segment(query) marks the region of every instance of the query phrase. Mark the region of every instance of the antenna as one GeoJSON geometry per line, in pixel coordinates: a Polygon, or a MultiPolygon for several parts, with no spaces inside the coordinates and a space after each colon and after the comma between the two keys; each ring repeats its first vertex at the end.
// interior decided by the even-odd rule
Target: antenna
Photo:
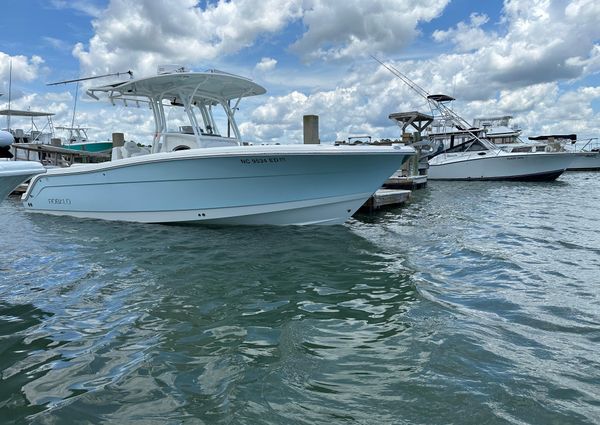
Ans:
{"type": "MultiPolygon", "coordinates": [[[[9,90],[8,105],[8,109],[10,112],[11,108],[11,104],[12,86],[12,58],[9,63],[9,90]]],[[[9,112],[7,116],[7,128],[10,133],[10,120],[11,116],[9,112]]]]}
{"type": "Polygon", "coordinates": [[[76,112],[77,101],[78,97],[79,81],[76,82],[75,97],[73,111],[71,124],[71,128],[74,128],[74,124],[76,112]]]}

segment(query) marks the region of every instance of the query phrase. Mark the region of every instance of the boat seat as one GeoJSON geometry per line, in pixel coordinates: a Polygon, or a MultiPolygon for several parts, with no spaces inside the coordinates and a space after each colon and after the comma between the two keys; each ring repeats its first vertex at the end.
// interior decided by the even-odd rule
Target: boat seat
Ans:
{"type": "MultiPolygon", "coordinates": [[[[114,149],[120,149],[120,158],[117,159],[134,157],[148,154],[151,152],[146,148],[138,146],[135,142],[131,141],[126,141],[122,147],[113,149],[113,157],[114,155],[114,149]]],[[[119,154],[116,155],[119,156],[119,154]]]]}
{"type": "Polygon", "coordinates": [[[113,149],[112,147],[111,159],[112,161],[116,160],[123,159],[122,148],[123,147],[114,147],[113,149]]]}

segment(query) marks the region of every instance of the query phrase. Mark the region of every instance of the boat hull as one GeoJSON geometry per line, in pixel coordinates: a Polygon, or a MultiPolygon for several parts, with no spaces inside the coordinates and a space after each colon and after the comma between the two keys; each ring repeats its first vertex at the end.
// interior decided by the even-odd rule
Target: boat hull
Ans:
{"type": "Polygon", "coordinates": [[[589,171],[600,170],[600,152],[580,152],[582,151],[573,153],[574,157],[573,162],[569,166],[567,170],[570,171],[589,171]]]}
{"type": "Polygon", "coordinates": [[[42,177],[34,179],[23,199],[23,205],[27,210],[49,214],[88,218],[154,223],[187,222],[193,223],[247,225],[263,225],[341,224],[348,219],[404,160],[414,153],[410,148],[340,149],[333,147],[323,149],[305,148],[301,145],[297,148],[268,147],[212,148],[153,154],[140,157],[51,171],[42,177]]]}
{"type": "Polygon", "coordinates": [[[23,183],[34,175],[46,172],[45,169],[40,163],[31,161],[0,161],[0,201],[4,199],[21,184],[23,183]]]}
{"type": "Polygon", "coordinates": [[[528,181],[549,181],[554,180],[560,176],[572,162],[573,156],[568,153],[539,153],[517,154],[503,152],[497,155],[493,153],[482,156],[475,152],[466,157],[458,158],[441,158],[436,157],[429,163],[428,178],[432,180],[505,180],[528,181]]]}
{"type": "Polygon", "coordinates": [[[81,151],[92,152],[101,152],[106,151],[112,149],[113,145],[111,141],[105,142],[90,142],[72,143],[63,145],[63,147],[68,149],[81,151]]]}

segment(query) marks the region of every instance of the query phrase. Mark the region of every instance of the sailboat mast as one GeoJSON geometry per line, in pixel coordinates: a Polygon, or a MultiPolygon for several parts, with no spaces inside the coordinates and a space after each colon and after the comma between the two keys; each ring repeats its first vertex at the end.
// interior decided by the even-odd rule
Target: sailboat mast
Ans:
{"type": "Polygon", "coordinates": [[[72,117],[71,125],[71,129],[75,128],[74,127],[74,122],[76,113],[76,109],[78,97],[78,95],[79,81],[77,81],[75,93],[75,97],[74,102],[72,117]]]}
{"type": "Polygon", "coordinates": [[[10,120],[11,116],[10,114],[11,106],[12,86],[12,58],[9,63],[9,90],[8,105],[8,109],[9,111],[7,115],[7,129],[10,133],[10,120]]]}

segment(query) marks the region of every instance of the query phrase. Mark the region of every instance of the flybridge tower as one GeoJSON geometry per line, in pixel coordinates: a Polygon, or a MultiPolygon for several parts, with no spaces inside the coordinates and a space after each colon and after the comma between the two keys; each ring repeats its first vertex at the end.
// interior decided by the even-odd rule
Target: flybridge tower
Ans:
{"type": "Polygon", "coordinates": [[[477,140],[481,140],[478,135],[469,122],[452,110],[448,104],[455,100],[453,97],[443,94],[431,94],[421,87],[400,71],[394,67],[386,64],[374,56],[370,56],[397,77],[420,96],[427,101],[432,113],[436,127],[442,127],[451,126],[468,133],[477,140]]]}

